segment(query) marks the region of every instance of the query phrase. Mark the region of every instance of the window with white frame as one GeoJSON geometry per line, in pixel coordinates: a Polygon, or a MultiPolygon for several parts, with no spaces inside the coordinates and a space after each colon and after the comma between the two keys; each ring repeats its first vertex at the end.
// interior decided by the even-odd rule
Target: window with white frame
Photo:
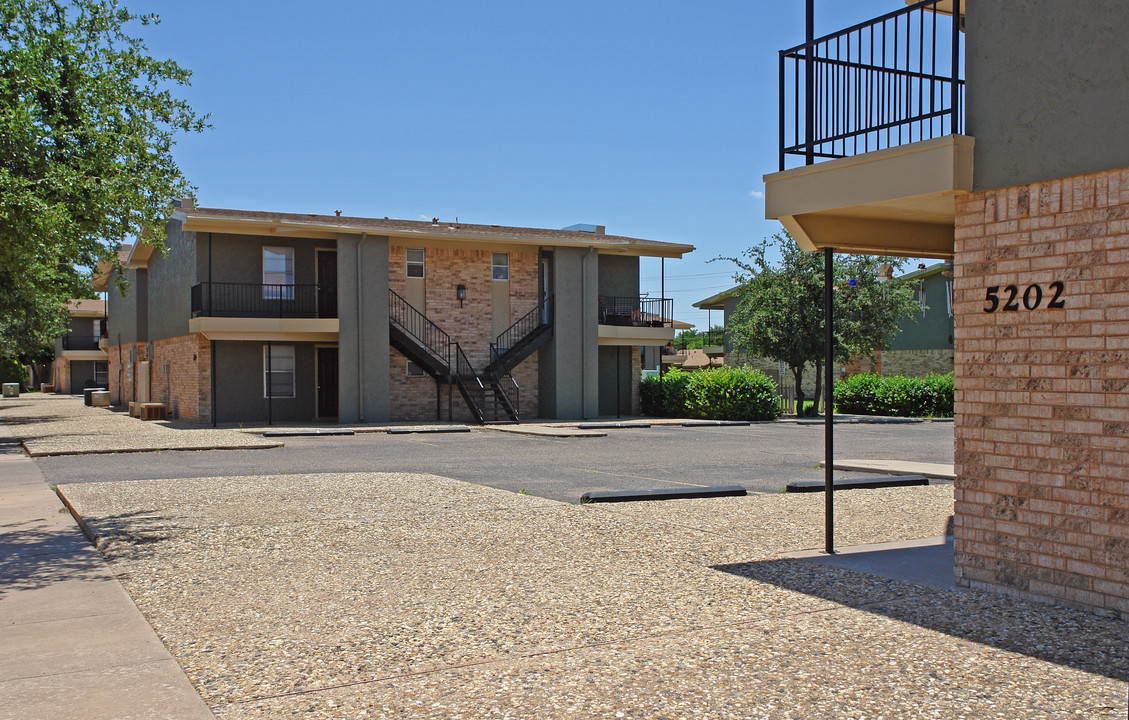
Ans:
{"type": "Polygon", "coordinates": [[[492,254],[492,280],[505,281],[509,281],[509,254],[505,252],[496,252],[492,254]]]}
{"type": "Polygon", "coordinates": [[[294,247],[280,247],[264,246],[262,258],[263,276],[263,299],[281,299],[292,300],[294,296],[294,247]]]}
{"type": "Polygon", "coordinates": [[[406,251],[406,278],[424,278],[425,274],[424,254],[424,250],[419,248],[408,248],[406,251]]]}
{"type": "Polygon", "coordinates": [[[263,346],[263,363],[264,397],[283,398],[295,398],[295,350],[293,345],[276,345],[272,344],[263,346]]]}
{"type": "Polygon", "coordinates": [[[408,359],[406,366],[406,377],[419,378],[426,376],[424,370],[414,362],[408,359]]]}

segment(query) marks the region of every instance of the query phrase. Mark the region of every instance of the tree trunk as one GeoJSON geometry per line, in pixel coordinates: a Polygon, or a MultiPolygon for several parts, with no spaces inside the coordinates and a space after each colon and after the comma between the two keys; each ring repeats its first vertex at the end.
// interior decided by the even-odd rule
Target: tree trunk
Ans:
{"type": "Polygon", "coordinates": [[[795,412],[797,417],[802,417],[805,397],[802,388],[803,365],[798,366],[792,366],[791,370],[793,374],[795,383],[795,412]]]}

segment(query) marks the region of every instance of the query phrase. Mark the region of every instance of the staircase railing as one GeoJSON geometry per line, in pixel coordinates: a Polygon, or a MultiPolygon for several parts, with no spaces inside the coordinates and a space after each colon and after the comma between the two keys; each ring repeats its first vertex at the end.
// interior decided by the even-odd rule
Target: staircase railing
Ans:
{"type": "Polygon", "coordinates": [[[546,297],[535,307],[516,321],[496,337],[494,342],[490,342],[491,361],[495,360],[531,333],[540,327],[547,324],[552,312],[552,295],[546,297]]]}
{"type": "Polygon", "coordinates": [[[451,364],[452,345],[457,347],[448,334],[394,291],[389,290],[389,319],[431,353],[450,370],[451,364]]]}
{"type": "Polygon", "coordinates": [[[455,368],[454,378],[468,405],[479,423],[484,423],[486,419],[483,414],[482,408],[485,401],[486,388],[477,372],[459,345],[454,342],[455,368]]]}
{"type": "Polygon", "coordinates": [[[512,375],[507,374],[495,383],[494,387],[501,397],[500,399],[509,406],[515,420],[518,419],[520,404],[520,387],[512,375]]]}

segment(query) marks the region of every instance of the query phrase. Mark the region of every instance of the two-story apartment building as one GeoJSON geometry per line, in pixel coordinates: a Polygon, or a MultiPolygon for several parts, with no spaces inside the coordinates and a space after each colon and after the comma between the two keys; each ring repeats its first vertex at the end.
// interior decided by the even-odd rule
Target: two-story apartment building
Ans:
{"type": "Polygon", "coordinates": [[[108,380],[108,355],[103,346],[106,332],[106,299],[74,299],[67,302],[68,323],[66,331],[56,338],[54,359],[51,376],[56,394],[81,394],[87,387],[105,387],[108,380]]]}
{"type": "Polygon", "coordinates": [[[581,418],[637,411],[640,347],[663,345],[673,338],[671,300],[639,298],[639,257],[679,257],[692,246],[608,235],[598,225],[555,230],[452,223],[201,208],[184,199],[168,223],[165,255],[141,244],[126,250],[122,265],[131,289],[124,297],[111,291],[108,333],[110,399],[119,404],[137,400],[168,403],[170,415],[203,423],[246,421],[311,421],[367,422],[450,419],[481,422],[525,418],[581,418]]]}
{"type": "Polygon", "coordinates": [[[1129,617],[1129,121],[1124,110],[1129,104],[1129,5],[1121,0],[1028,0],[1018,3],[983,0],[930,0],[903,5],[892,1],[890,14],[823,37],[810,37],[801,45],[781,52],[780,168],[766,177],[766,216],[779,219],[805,249],[952,259],[956,397],[955,438],[955,563],[958,583],[1084,606],[1129,617]]]}

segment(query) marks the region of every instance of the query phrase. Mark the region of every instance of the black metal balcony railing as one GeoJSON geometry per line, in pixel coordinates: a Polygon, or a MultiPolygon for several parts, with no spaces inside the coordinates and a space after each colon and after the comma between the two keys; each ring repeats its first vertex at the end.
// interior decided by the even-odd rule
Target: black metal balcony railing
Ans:
{"type": "Polygon", "coordinates": [[[672,327],[673,300],[663,298],[617,297],[600,295],[598,299],[598,309],[599,323],[607,325],[645,327],[672,327]]]}
{"type": "MultiPolygon", "coordinates": [[[[319,285],[258,284],[254,283],[204,283],[195,284],[191,289],[191,312],[193,317],[303,318],[336,317],[336,313],[327,316],[324,302],[319,314],[319,285]]],[[[336,294],[335,288],[331,291],[336,294]]]]}
{"type": "Polygon", "coordinates": [[[98,343],[101,337],[97,335],[70,333],[62,335],[62,346],[64,350],[77,351],[85,351],[98,350],[98,343]]]}
{"type": "Polygon", "coordinates": [[[809,166],[818,158],[837,158],[963,132],[964,85],[959,16],[962,2],[954,0],[952,18],[935,11],[941,0],[924,1],[780,52],[779,79],[780,170],[785,170],[788,156],[801,156],[809,166]]]}

